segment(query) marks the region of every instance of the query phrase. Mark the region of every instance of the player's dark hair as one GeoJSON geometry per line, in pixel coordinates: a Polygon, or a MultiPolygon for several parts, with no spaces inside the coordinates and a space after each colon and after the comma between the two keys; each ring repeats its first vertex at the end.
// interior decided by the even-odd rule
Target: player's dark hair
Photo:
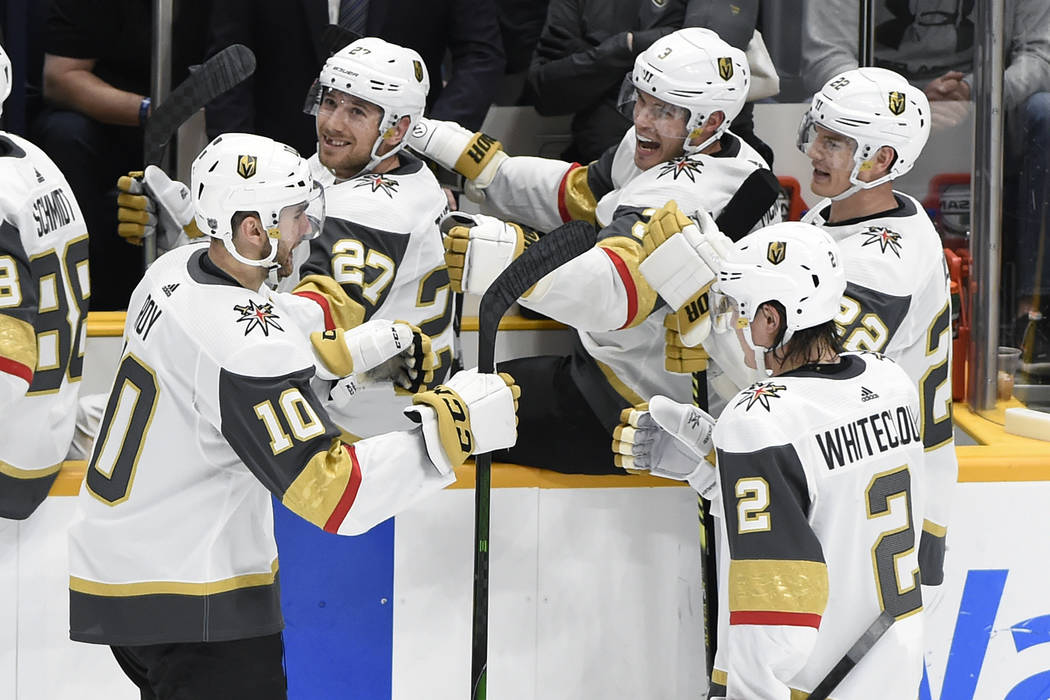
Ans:
{"type": "Polygon", "coordinates": [[[819,325],[795,331],[786,347],[780,347],[786,330],[786,309],[780,302],[773,300],[765,302],[777,310],[781,319],[781,324],[775,339],[773,354],[777,361],[783,365],[791,363],[802,365],[811,362],[828,350],[837,355],[843,352],[842,342],[836,325],[832,319],[819,325]]]}
{"type": "Polygon", "coordinates": [[[249,217],[258,217],[257,212],[243,211],[239,211],[234,213],[231,219],[231,231],[235,234],[244,220],[249,217]]]}

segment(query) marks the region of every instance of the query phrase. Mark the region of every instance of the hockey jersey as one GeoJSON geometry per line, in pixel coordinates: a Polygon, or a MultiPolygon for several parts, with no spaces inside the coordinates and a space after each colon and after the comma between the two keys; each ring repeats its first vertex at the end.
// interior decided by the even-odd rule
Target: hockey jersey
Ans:
{"type": "MultiPolygon", "coordinates": [[[[453,303],[438,224],[448,210],[448,201],[434,175],[418,159],[401,152],[401,166],[382,174],[369,173],[338,183],[320,165],[315,154],[310,164],[325,187],[326,219],[322,234],[311,242],[309,259],[300,269],[304,275],[313,273],[332,276],[340,283],[348,296],[365,308],[365,319],[378,318],[411,322],[432,339],[432,348],[440,359],[433,383],[440,383],[446,377],[454,354],[453,303]]],[[[375,382],[361,385],[353,401],[345,406],[327,406],[335,422],[355,437],[366,437],[395,429],[407,429],[412,426],[401,411],[410,404],[410,397],[396,395],[391,382],[375,382]]]]}
{"type": "Polygon", "coordinates": [[[926,504],[920,552],[924,584],[936,585],[942,582],[947,528],[953,491],[958,470],[953,434],[950,374],[952,359],[951,313],[948,271],[940,239],[924,209],[910,196],[895,191],[898,206],[891,211],[833,224],[825,222],[830,214],[830,200],[825,200],[809,212],[804,220],[823,227],[839,244],[847,281],[842,310],[836,321],[842,329],[844,349],[881,351],[899,363],[918,388],[921,406],[920,427],[927,456],[922,476],[932,500],[926,504]]]}
{"type": "Polygon", "coordinates": [[[70,528],[70,635],[73,640],[120,645],[229,640],[273,633],[281,629],[277,549],[273,538],[271,493],[300,516],[328,532],[358,534],[452,481],[430,463],[420,431],[386,434],[349,446],[338,439],[339,431],[311,387],[315,361],[307,332],[328,326],[334,311],[315,295],[298,296],[245,289],[209,261],[206,245],[188,245],[167,253],[151,266],[131,297],[124,334],[124,348],[79,499],[80,515],[70,528]]]}
{"type": "MultiPolygon", "coordinates": [[[[643,257],[642,227],[652,210],[674,199],[685,213],[705,209],[718,219],[749,177],[769,168],[756,152],[728,131],[721,139],[719,153],[685,155],[642,172],[633,164],[634,129],[629,130],[619,145],[611,148],[597,161],[586,167],[534,158],[511,158],[503,163],[486,193],[485,209],[545,231],[571,219],[593,220],[599,229],[597,246],[554,271],[519,303],[575,328],[578,332],[570,371],[597,416],[611,431],[618,422],[620,409],[659,394],[687,403],[691,395],[691,377],[668,372],[664,365],[664,316],[671,312],[637,269],[643,257]]],[[[743,233],[780,219],[774,193],[770,189],[767,207],[737,206],[734,221],[725,223],[743,233]]]]}
{"type": "Polygon", "coordinates": [[[721,673],[715,677],[731,700],[782,700],[807,696],[884,610],[896,620],[833,693],[835,700],[868,700],[873,697],[915,698],[922,673],[923,602],[916,549],[922,520],[924,451],[918,429],[918,401],[913,382],[892,360],[875,353],[846,353],[836,365],[809,365],[748,387],[730,401],[714,428],[719,483],[728,537],[728,631],[718,651],[721,673]]]}
{"type": "Polygon", "coordinates": [[[27,518],[48,493],[73,438],[82,367],[90,283],[88,271],[88,234],[81,211],[64,176],[44,152],[19,136],[0,132],[0,180],[5,184],[0,192],[0,249],[0,517],[27,518]]]}

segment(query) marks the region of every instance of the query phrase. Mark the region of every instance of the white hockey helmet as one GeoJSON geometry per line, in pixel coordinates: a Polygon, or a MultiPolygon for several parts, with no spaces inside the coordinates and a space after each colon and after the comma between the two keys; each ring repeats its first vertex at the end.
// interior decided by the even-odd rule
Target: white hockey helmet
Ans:
{"type": "Polygon", "coordinates": [[[749,234],[736,243],[721,265],[712,289],[720,297],[712,302],[717,314],[726,310],[725,300],[736,311],[748,343],[757,350],[771,350],[775,348],[759,348],[752,340],[749,327],[744,326],[743,321],[753,322],[760,306],[767,301],[778,301],[785,309],[785,331],[780,346],[786,344],[795,331],[820,325],[836,317],[846,285],[845,273],[841,264],[838,246],[826,232],[814,225],[800,222],[784,222],[771,225],[749,234]]]}
{"type": "Polygon", "coordinates": [[[275,269],[278,244],[283,228],[286,240],[305,227],[301,240],[313,238],[319,235],[324,220],[324,199],[322,187],[312,179],[308,163],[293,148],[259,135],[232,133],[218,136],[200,152],[191,165],[191,198],[197,227],[204,233],[221,240],[234,258],[245,264],[275,269]],[[239,253],[234,246],[232,220],[239,211],[257,214],[271,241],[271,253],[263,259],[247,258],[239,253]]]}
{"type": "Polygon", "coordinates": [[[336,53],[326,61],[307,101],[307,112],[316,116],[322,98],[326,90],[336,90],[363,99],[379,107],[382,112],[379,125],[379,135],[371,150],[371,160],[362,172],[368,172],[381,160],[399,151],[404,145],[403,141],[381,157],[377,153],[383,140],[404,116],[410,117],[408,132],[423,116],[430,84],[427,68],[422,58],[415,50],[390,43],[376,37],[364,37],[353,42],[336,53]]]}
{"type": "Polygon", "coordinates": [[[911,170],[927,141],[931,124],[931,110],[925,94],[897,73],[883,68],[867,67],[846,71],[833,77],[814,96],[809,110],[803,118],[799,128],[797,146],[805,155],[816,136],[817,125],[853,140],[856,144],[850,181],[854,186],[831,199],[841,199],[861,189],[867,189],[899,177],[911,170]],[[897,156],[886,175],[871,182],[864,182],[858,178],[864,163],[873,157],[883,145],[893,148],[897,156]]]}
{"type": "Polygon", "coordinates": [[[695,153],[705,148],[721,136],[740,112],[746,100],[750,84],[750,69],[744,52],[723,41],[715,32],[704,28],[691,27],[681,29],[659,39],[636,58],[630,81],[636,90],[653,96],[665,102],[685,109],[688,113],[684,149],[685,153],[695,153]],[[699,133],[710,115],[721,110],[725,116],[723,123],[709,139],[696,145],[690,145],[690,140],[699,133]]]}
{"type": "Polygon", "coordinates": [[[5,50],[0,45],[0,115],[2,115],[2,104],[11,93],[13,78],[13,70],[11,61],[5,50]]]}

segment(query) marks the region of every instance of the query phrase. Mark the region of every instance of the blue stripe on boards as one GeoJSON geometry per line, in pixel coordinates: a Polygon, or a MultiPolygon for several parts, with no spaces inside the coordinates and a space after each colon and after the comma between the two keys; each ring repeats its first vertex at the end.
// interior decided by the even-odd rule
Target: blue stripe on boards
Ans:
{"type": "Polygon", "coordinates": [[[392,518],[359,537],[343,537],[326,533],[296,516],[275,501],[275,530],[279,552],[282,607],[286,625],[284,636],[290,700],[316,700],[320,698],[364,698],[383,700],[391,697],[392,651],[394,524],[392,518]]]}

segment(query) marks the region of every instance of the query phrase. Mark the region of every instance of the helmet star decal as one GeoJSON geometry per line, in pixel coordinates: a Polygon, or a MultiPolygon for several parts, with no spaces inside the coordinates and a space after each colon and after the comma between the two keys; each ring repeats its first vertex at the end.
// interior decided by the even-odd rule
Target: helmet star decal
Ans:
{"type": "Polygon", "coordinates": [[[867,238],[862,245],[862,247],[877,243],[881,246],[881,253],[885,253],[888,249],[900,259],[901,239],[901,234],[884,227],[879,227],[873,226],[860,233],[867,238]]]}
{"type": "Polygon", "coordinates": [[[268,337],[270,328],[274,328],[283,332],[283,328],[275,321],[280,317],[273,312],[273,305],[268,303],[257,305],[254,300],[250,300],[246,305],[235,305],[234,310],[242,314],[237,322],[247,322],[244,334],[245,336],[257,327],[261,329],[264,335],[268,337]]]}
{"type": "Polygon", "coordinates": [[[750,410],[756,403],[760,405],[768,412],[770,411],[769,399],[774,398],[780,398],[779,392],[786,390],[786,386],[775,384],[772,382],[758,382],[743,390],[741,399],[735,404],[734,408],[746,403],[745,410],[750,410]]]}
{"type": "Polygon", "coordinates": [[[399,185],[398,181],[380,174],[368,174],[360,177],[354,188],[365,187],[371,187],[371,192],[382,191],[389,197],[393,198],[393,192],[396,192],[399,185]]]}
{"type": "Polygon", "coordinates": [[[701,174],[702,170],[701,164],[687,156],[683,156],[675,159],[662,165],[657,177],[659,178],[671,173],[673,179],[677,180],[680,175],[685,175],[691,182],[695,182],[696,175],[701,174]]]}

